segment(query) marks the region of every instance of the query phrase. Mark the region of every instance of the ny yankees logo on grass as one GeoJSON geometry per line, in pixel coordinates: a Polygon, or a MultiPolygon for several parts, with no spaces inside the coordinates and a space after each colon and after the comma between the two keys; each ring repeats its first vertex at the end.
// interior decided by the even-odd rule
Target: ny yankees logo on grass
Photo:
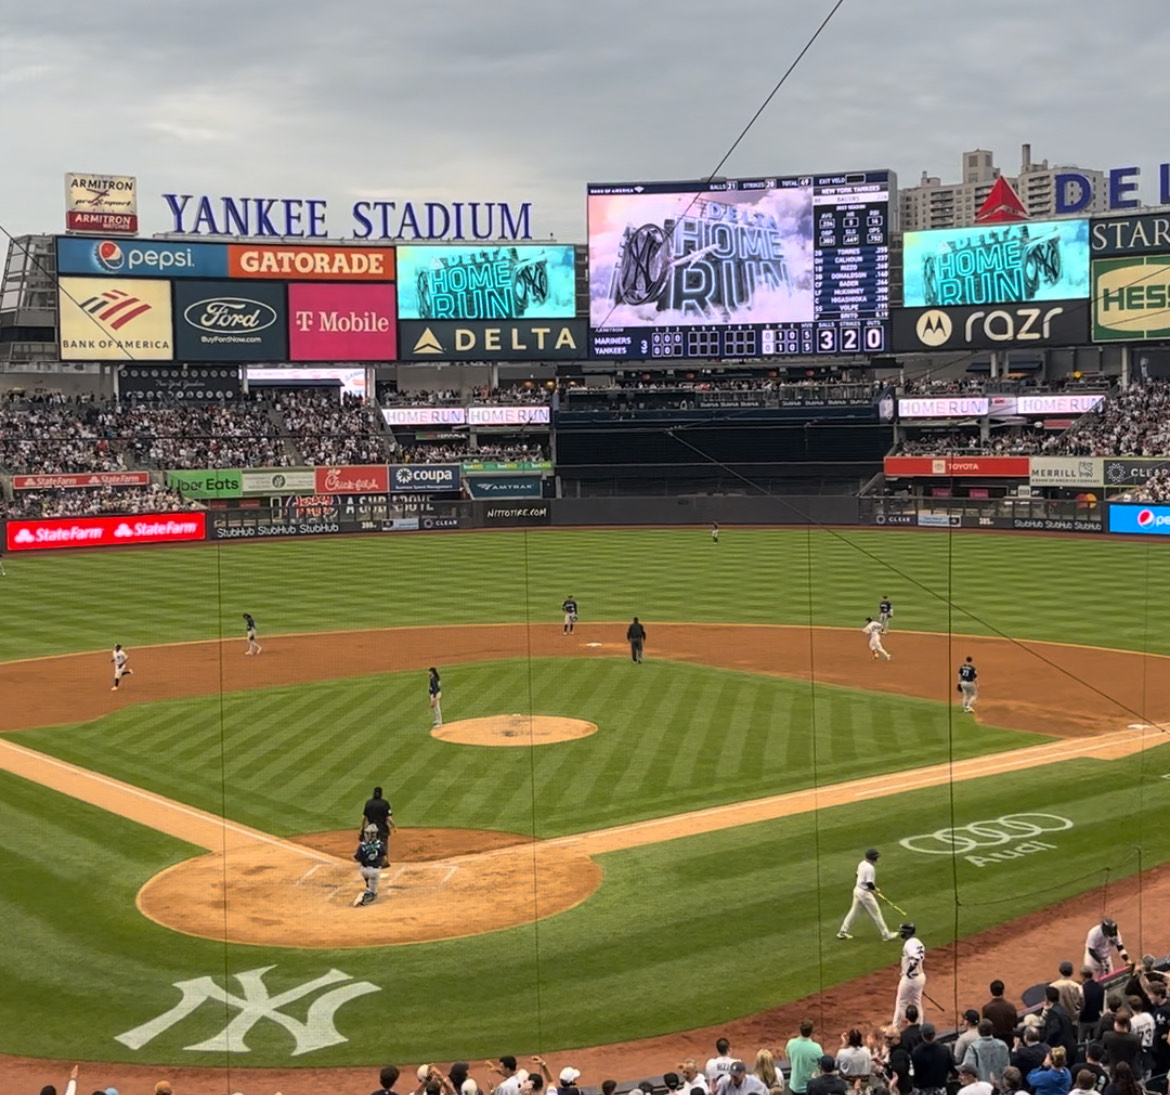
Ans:
{"type": "Polygon", "coordinates": [[[209,976],[173,983],[183,996],[172,1009],[141,1025],[117,1036],[115,1040],[133,1050],[138,1050],[168,1029],[190,1016],[204,1003],[210,1002],[237,1008],[238,1012],[219,1033],[203,1041],[184,1047],[189,1052],[251,1052],[243,1039],[259,1021],[267,1019],[283,1027],[296,1040],[292,1056],[298,1056],[348,1041],[334,1026],[334,1015],[345,1002],[382,990],[370,982],[356,981],[326,992],[311,1003],[304,1023],[283,1014],[281,1009],[321,989],[351,980],[350,976],[336,969],[299,986],[271,997],[262,977],[276,967],[266,966],[234,974],[242,991],[242,996],[227,992],[209,976]]]}

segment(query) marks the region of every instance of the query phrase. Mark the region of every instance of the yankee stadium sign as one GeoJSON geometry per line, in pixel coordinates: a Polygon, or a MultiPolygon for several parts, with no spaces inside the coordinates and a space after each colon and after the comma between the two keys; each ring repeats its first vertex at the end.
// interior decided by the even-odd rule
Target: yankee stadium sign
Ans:
{"type": "MultiPolygon", "coordinates": [[[[349,237],[364,240],[531,240],[531,203],[483,202],[425,202],[374,200],[358,200],[350,208],[349,237]]],[[[173,226],[168,230],[179,234],[245,238],[268,237],[322,239],[331,238],[327,223],[328,207],[325,199],[212,196],[168,193],[162,195],[173,226]]]]}

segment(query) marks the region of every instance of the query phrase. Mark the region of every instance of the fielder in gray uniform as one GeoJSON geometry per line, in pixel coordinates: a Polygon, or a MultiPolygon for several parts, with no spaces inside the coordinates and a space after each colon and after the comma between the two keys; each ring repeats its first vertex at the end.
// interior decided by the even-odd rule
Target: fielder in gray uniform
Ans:
{"type": "Polygon", "coordinates": [[[962,696],[962,710],[967,713],[973,713],[978,694],[977,678],[978,674],[972,659],[969,655],[964,663],[958,670],[958,690],[962,696]]]}

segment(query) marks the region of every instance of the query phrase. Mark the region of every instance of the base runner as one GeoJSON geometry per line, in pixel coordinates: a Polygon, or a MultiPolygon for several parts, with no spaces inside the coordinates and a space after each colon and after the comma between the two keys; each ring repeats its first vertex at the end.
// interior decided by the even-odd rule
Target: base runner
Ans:
{"type": "Polygon", "coordinates": [[[867,634],[869,646],[873,659],[876,660],[883,656],[886,661],[893,660],[892,656],[885,649],[882,643],[883,628],[881,624],[867,616],[865,626],[862,630],[867,634]]]}
{"type": "Polygon", "coordinates": [[[133,670],[127,666],[129,656],[120,644],[116,644],[113,650],[111,660],[114,666],[113,675],[113,685],[111,690],[118,690],[123,675],[133,675],[133,670]]]}

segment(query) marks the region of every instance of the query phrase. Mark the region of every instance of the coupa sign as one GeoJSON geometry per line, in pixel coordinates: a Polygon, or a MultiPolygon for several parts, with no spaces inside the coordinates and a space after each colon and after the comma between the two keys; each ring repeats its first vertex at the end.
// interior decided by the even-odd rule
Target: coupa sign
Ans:
{"type": "Polygon", "coordinates": [[[396,492],[410,491],[417,492],[446,492],[459,490],[461,469],[460,465],[417,464],[391,466],[390,490],[396,492]]]}
{"type": "Polygon", "coordinates": [[[974,866],[979,867],[1010,861],[1057,848],[1052,842],[1035,838],[1072,829],[1075,822],[1061,815],[1042,813],[1016,813],[971,823],[965,826],[945,828],[904,838],[899,843],[908,851],[925,855],[962,857],[974,866]]]}

